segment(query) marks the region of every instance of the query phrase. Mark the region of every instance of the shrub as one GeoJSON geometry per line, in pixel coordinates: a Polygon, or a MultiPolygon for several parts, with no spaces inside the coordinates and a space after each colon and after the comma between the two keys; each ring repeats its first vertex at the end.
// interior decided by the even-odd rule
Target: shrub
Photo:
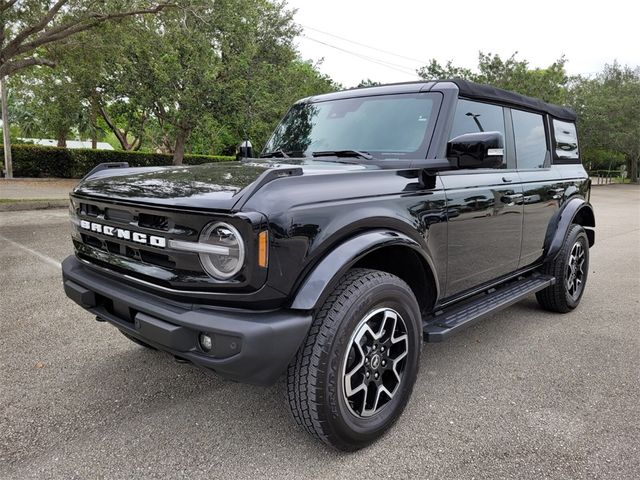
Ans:
{"type": "MultiPolygon", "coordinates": [[[[172,155],[143,152],[135,152],[115,150],[71,149],[33,145],[17,144],[12,146],[13,173],[15,177],[45,177],[68,178],[81,178],[98,164],[108,162],[128,162],[131,167],[158,166],[172,165],[172,155]]],[[[191,165],[234,160],[234,157],[225,156],[185,155],[184,164],[191,165]]],[[[0,160],[4,161],[4,154],[0,151],[0,160]]]]}
{"type": "Polygon", "coordinates": [[[623,154],[613,151],[602,149],[583,149],[582,156],[583,163],[588,170],[619,170],[625,163],[625,157],[623,154]]]}

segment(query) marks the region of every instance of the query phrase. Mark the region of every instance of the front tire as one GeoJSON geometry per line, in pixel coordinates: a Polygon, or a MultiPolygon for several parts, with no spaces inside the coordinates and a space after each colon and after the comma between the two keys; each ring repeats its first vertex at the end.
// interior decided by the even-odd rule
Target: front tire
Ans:
{"type": "Polygon", "coordinates": [[[572,224],[568,231],[561,249],[556,258],[546,265],[544,271],[556,278],[556,283],[536,294],[539,305],[547,310],[560,313],[565,313],[569,312],[577,307],[583,295],[588,275],[589,261],[589,242],[584,228],[577,224],[572,224]]]}
{"type": "Polygon", "coordinates": [[[365,269],[353,269],[344,276],[316,314],[310,332],[287,371],[287,394],[290,410],[297,423],[313,436],[339,450],[352,451],[367,446],[385,433],[401,414],[410,396],[417,376],[422,340],[421,316],[418,304],[413,293],[407,284],[396,276],[383,272],[365,269]]]}

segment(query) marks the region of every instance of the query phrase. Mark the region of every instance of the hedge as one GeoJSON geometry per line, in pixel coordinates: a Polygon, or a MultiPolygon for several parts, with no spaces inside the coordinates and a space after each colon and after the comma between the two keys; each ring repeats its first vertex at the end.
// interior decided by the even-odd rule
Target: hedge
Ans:
{"type": "MultiPolygon", "coordinates": [[[[114,150],[75,149],[17,144],[12,146],[13,177],[45,177],[68,178],[81,178],[98,164],[106,162],[128,162],[131,167],[156,166],[172,165],[172,155],[155,153],[114,150]]],[[[225,156],[185,155],[183,164],[192,165],[214,162],[235,160],[235,157],[225,156]]],[[[0,144],[0,160],[4,161],[4,155],[0,144]]]]}

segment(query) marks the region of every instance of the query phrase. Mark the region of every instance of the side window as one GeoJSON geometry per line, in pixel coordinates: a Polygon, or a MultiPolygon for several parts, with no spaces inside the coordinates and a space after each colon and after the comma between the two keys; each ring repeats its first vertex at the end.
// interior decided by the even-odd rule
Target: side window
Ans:
{"type": "Polygon", "coordinates": [[[556,157],[560,159],[579,159],[579,153],[577,135],[575,124],[557,120],[553,120],[553,125],[556,150],[556,157]]]}
{"type": "Polygon", "coordinates": [[[512,115],[517,163],[517,169],[523,169],[544,168],[548,150],[544,126],[543,115],[517,110],[512,110],[512,115]]]}
{"type": "MultiPolygon", "coordinates": [[[[503,108],[499,106],[478,102],[463,99],[459,99],[456,108],[450,139],[466,133],[491,132],[496,131],[501,133],[504,141],[505,137],[505,128],[503,108]]],[[[503,160],[502,168],[506,168],[506,160],[503,160]]]]}

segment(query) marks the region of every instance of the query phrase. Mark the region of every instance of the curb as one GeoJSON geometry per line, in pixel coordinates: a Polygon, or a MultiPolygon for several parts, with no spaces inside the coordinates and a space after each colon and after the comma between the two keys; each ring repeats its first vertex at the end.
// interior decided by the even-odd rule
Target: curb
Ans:
{"type": "Polygon", "coordinates": [[[69,204],[68,200],[45,200],[41,201],[19,201],[11,203],[0,203],[0,212],[22,211],[29,210],[51,209],[62,208],[67,208],[69,204]]]}

